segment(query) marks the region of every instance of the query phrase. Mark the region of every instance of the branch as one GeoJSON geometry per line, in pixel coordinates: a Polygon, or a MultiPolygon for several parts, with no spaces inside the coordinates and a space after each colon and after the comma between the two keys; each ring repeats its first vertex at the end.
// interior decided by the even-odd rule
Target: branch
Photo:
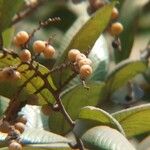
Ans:
{"type": "Polygon", "coordinates": [[[29,7],[29,9],[23,12],[20,12],[12,21],[11,25],[13,25],[17,23],[31,14],[35,11],[37,10],[37,8],[44,4],[47,0],[42,0],[40,1],[36,4],[31,7],[29,7]]]}

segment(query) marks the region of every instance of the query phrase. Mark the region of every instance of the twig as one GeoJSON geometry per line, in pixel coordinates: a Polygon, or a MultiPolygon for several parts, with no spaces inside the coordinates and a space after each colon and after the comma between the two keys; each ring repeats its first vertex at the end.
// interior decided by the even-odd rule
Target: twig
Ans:
{"type": "Polygon", "coordinates": [[[28,10],[18,14],[17,17],[15,17],[12,21],[11,25],[13,25],[17,23],[25,18],[31,14],[35,11],[37,10],[37,8],[44,4],[47,0],[42,0],[40,1],[36,4],[31,7],[30,6],[28,10]]]}

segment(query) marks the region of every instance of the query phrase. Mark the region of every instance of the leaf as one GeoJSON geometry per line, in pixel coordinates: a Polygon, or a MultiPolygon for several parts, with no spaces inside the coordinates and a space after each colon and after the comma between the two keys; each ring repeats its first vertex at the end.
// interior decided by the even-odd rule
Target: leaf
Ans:
{"type": "MultiPolygon", "coordinates": [[[[17,91],[17,87],[20,85],[21,85],[32,76],[35,72],[34,70],[30,69],[21,74],[21,79],[20,79],[17,84],[17,81],[14,85],[14,82],[5,82],[1,81],[0,84],[0,94],[4,96],[12,98],[12,95],[17,91]]],[[[38,76],[36,77],[35,77],[25,86],[23,91],[21,92],[20,97],[19,97],[22,101],[27,99],[27,96],[29,96],[29,94],[32,94],[38,90],[44,83],[43,79],[42,79],[38,76]]],[[[0,68],[8,67],[11,66],[15,66],[19,64],[20,64],[20,60],[17,56],[16,58],[9,54],[8,53],[5,57],[3,54],[0,54],[0,68]]],[[[42,91],[37,94],[37,95],[39,99],[38,104],[41,105],[48,103],[54,103],[54,98],[51,92],[50,93],[47,89],[43,89],[42,91]]],[[[39,64],[39,69],[38,69],[41,73],[42,74],[49,72],[49,70],[45,67],[39,64]]],[[[21,65],[18,69],[19,72],[21,72],[25,70],[29,67],[26,63],[25,65],[21,65]]],[[[55,88],[55,87],[52,80],[51,76],[49,74],[48,79],[49,83],[54,90],[55,88]]],[[[35,61],[34,65],[36,66],[37,64],[35,61]]]]}
{"type": "Polygon", "coordinates": [[[80,111],[80,112],[78,116],[78,121],[77,121],[73,131],[74,131],[75,134],[80,137],[84,132],[91,128],[96,126],[103,125],[109,126],[118,130],[123,134],[124,134],[124,132],[121,126],[116,119],[111,116],[110,114],[103,110],[92,106],[85,106],[87,107],[83,107],[80,111]]]}
{"type": "Polygon", "coordinates": [[[26,144],[26,145],[29,144],[49,144],[64,143],[69,143],[70,141],[64,137],[61,136],[50,132],[44,130],[32,129],[28,129],[26,130],[21,134],[20,139],[21,143],[26,144]]]}
{"type": "Polygon", "coordinates": [[[142,105],[131,108],[117,112],[111,115],[115,118],[116,118],[121,125],[124,130],[126,135],[129,137],[135,136],[141,134],[150,132],[150,104],[146,104],[142,105]]]}
{"type": "Polygon", "coordinates": [[[117,66],[115,68],[107,78],[106,83],[107,88],[111,94],[112,93],[114,92],[121,87],[136,75],[140,73],[142,73],[146,71],[147,67],[147,63],[143,61],[125,61],[121,63],[117,66]]]}
{"type": "Polygon", "coordinates": [[[2,35],[3,37],[3,45],[5,48],[9,48],[11,44],[14,34],[14,28],[12,27],[4,31],[2,35]]]}
{"type": "Polygon", "coordinates": [[[131,0],[133,1],[127,0],[126,0],[123,5],[121,9],[120,17],[119,22],[121,22],[122,23],[124,27],[124,31],[123,32],[120,36],[121,42],[121,51],[120,51],[117,49],[115,49],[115,59],[117,63],[123,60],[128,58],[131,52],[133,46],[134,38],[137,28],[138,23],[137,23],[140,16],[140,14],[144,4],[144,2],[140,4],[141,3],[137,3],[137,0],[131,0]],[[127,10],[128,7],[128,12],[127,10]]]}
{"type": "MultiPolygon", "coordinates": [[[[103,100],[103,88],[105,84],[103,83],[90,83],[86,85],[91,89],[88,90],[83,87],[83,85],[78,85],[70,89],[63,93],[61,97],[62,99],[63,104],[66,110],[73,120],[77,119],[78,115],[79,112],[82,107],[90,105],[93,106],[95,106],[103,100]]],[[[70,126],[68,124],[65,120],[61,113],[57,112],[53,112],[50,117],[49,120],[49,124],[51,131],[62,134],[66,133],[70,130],[70,126]]]]}
{"type": "MultiPolygon", "coordinates": [[[[114,3],[104,6],[103,8],[96,12],[94,16],[89,19],[85,24],[73,38],[69,45],[60,58],[56,63],[55,66],[61,65],[65,61],[67,60],[67,55],[69,50],[73,48],[79,49],[82,53],[86,52],[89,48],[93,47],[93,46],[95,42],[98,38],[100,35],[104,30],[109,22],[110,17],[112,9],[114,5],[114,3]]],[[[70,69],[66,68],[68,69],[64,69],[61,73],[54,74],[53,76],[55,80],[57,87],[58,87],[65,82],[66,79],[70,77],[73,73],[70,69]]]]}
{"type": "Polygon", "coordinates": [[[5,97],[1,96],[0,97],[0,118],[1,118],[8,105],[9,101],[9,99],[5,97]]]}
{"type": "Polygon", "coordinates": [[[0,0],[0,21],[1,19],[0,26],[0,32],[1,32],[3,31],[11,25],[12,17],[14,17],[14,15],[18,12],[24,1],[22,0],[0,0]]]}
{"type": "Polygon", "coordinates": [[[84,134],[81,138],[86,148],[90,149],[91,150],[98,150],[102,149],[105,150],[135,150],[135,149],[129,142],[121,133],[116,130],[106,126],[98,126],[93,128],[92,128],[85,133],[84,134]]]}

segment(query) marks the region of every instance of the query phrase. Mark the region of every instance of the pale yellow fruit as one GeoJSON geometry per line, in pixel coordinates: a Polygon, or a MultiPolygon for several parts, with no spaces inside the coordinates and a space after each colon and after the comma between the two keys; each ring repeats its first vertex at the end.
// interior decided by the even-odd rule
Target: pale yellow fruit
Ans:
{"type": "Polygon", "coordinates": [[[123,25],[121,23],[117,22],[115,24],[114,22],[111,26],[111,34],[114,35],[118,36],[123,30],[123,25]]]}
{"type": "Polygon", "coordinates": [[[111,19],[114,20],[112,19],[117,19],[119,17],[119,13],[117,8],[115,6],[112,10],[111,19]]]}
{"type": "Polygon", "coordinates": [[[9,150],[22,150],[22,148],[23,150],[22,145],[15,141],[13,141],[9,144],[9,148],[8,146],[9,150]]]}
{"type": "Polygon", "coordinates": [[[15,125],[15,129],[19,130],[21,134],[22,133],[23,133],[25,129],[25,124],[22,123],[22,122],[19,122],[15,123],[14,127],[15,125]]]}
{"type": "Polygon", "coordinates": [[[92,63],[92,61],[90,59],[86,58],[85,59],[81,59],[78,63],[79,68],[81,68],[81,66],[86,65],[91,65],[92,63]]]}
{"type": "Polygon", "coordinates": [[[80,51],[76,49],[71,49],[68,53],[68,58],[71,62],[75,62],[76,60],[76,56],[81,53],[80,52],[80,51]]]}
{"type": "Polygon", "coordinates": [[[46,59],[49,59],[53,57],[55,53],[55,48],[53,46],[49,45],[47,45],[44,50],[43,53],[46,59]]]}
{"type": "Polygon", "coordinates": [[[33,43],[33,48],[34,52],[38,53],[42,53],[45,49],[46,45],[46,42],[44,41],[38,40],[33,43]]]}
{"type": "Polygon", "coordinates": [[[27,49],[22,50],[19,54],[19,57],[22,62],[27,62],[31,60],[31,54],[29,50],[27,49]]]}
{"type": "Polygon", "coordinates": [[[28,33],[25,31],[21,31],[19,32],[18,32],[14,39],[16,44],[16,45],[20,45],[24,44],[28,41],[29,37],[28,33]]]}
{"type": "Polygon", "coordinates": [[[82,67],[81,65],[80,72],[80,77],[83,79],[89,77],[92,73],[92,67],[89,65],[83,65],[82,67]]]}
{"type": "Polygon", "coordinates": [[[77,64],[78,64],[80,60],[86,59],[86,56],[84,54],[80,53],[81,54],[76,55],[76,60],[77,64]]]}

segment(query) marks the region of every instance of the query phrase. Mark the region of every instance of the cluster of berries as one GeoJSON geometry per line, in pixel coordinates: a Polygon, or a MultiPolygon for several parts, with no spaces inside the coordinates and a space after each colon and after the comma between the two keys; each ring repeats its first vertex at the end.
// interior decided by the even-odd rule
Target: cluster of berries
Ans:
{"type": "Polygon", "coordinates": [[[0,131],[4,133],[8,133],[8,140],[10,136],[10,138],[9,147],[8,145],[9,149],[10,150],[22,150],[22,146],[19,142],[19,141],[13,139],[13,137],[16,137],[17,138],[20,134],[24,132],[25,128],[25,123],[26,125],[27,121],[26,117],[22,116],[20,116],[16,119],[16,123],[14,125],[10,125],[8,122],[4,121],[3,122],[0,126],[0,131]]]}
{"type": "Polygon", "coordinates": [[[84,79],[88,77],[92,74],[92,66],[91,68],[92,61],[88,58],[82,53],[78,50],[76,49],[71,49],[68,53],[68,59],[74,64],[75,68],[75,69],[80,75],[81,79],[84,79]]]}
{"type": "MultiPolygon", "coordinates": [[[[33,49],[36,54],[40,54],[43,53],[43,54],[47,60],[48,59],[49,59],[53,57],[55,53],[55,48],[46,41],[45,41],[38,40],[34,42],[33,45],[33,49]]],[[[18,32],[16,36],[14,38],[14,42],[16,46],[22,46],[26,44],[28,41],[29,43],[30,38],[29,34],[25,31],[21,31],[19,32],[18,32]]],[[[19,53],[19,57],[22,62],[27,62],[31,61],[32,58],[31,53],[28,49],[24,49],[19,53]]]]}
{"type": "MultiPolygon", "coordinates": [[[[119,22],[115,22],[111,24],[110,30],[110,34],[113,36],[118,36],[122,33],[123,29],[123,25],[119,22]]],[[[115,20],[119,18],[119,14],[118,9],[114,7],[112,11],[111,18],[111,20],[115,20]]]]}

